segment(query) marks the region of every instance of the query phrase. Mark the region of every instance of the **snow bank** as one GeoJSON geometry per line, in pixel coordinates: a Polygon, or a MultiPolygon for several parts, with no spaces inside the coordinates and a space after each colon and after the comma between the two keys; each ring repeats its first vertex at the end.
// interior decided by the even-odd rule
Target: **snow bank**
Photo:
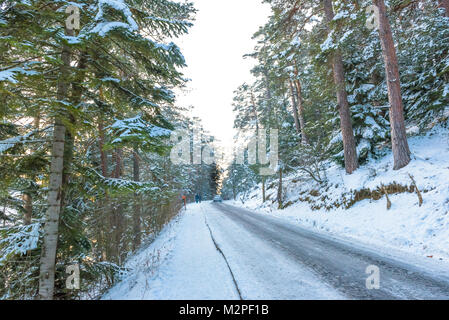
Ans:
{"type": "Polygon", "coordinates": [[[290,176],[285,179],[285,203],[294,203],[284,210],[277,210],[277,203],[271,200],[276,199],[277,185],[266,191],[270,199],[262,205],[260,188],[253,190],[243,204],[239,201],[231,203],[269,214],[285,218],[315,231],[323,232],[391,250],[399,250],[446,263],[449,262],[449,129],[436,128],[425,136],[409,138],[409,142],[412,153],[412,161],[407,167],[397,171],[392,170],[393,160],[391,152],[380,160],[371,160],[352,175],[346,175],[343,169],[336,167],[329,168],[327,175],[330,187],[326,190],[315,183],[290,176]],[[416,193],[405,193],[389,196],[392,203],[391,209],[387,211],[385,195],[379,200],[365,200],[357,202],[350,209],[336,208],[327,211],[325,207],[352,192],[363,189],[376,190],[381,184],[387,185],[395,182],[405,186],[411,186],[409,174],[413,176],[422,194],[424,201],[420,208],[416,193]],[[317,196],[310,199],[312,203],[298,201],[301,193],[315,189],[317,196]],[[309,207],[318,202],[322,208],[314,211],[309,207]]]}

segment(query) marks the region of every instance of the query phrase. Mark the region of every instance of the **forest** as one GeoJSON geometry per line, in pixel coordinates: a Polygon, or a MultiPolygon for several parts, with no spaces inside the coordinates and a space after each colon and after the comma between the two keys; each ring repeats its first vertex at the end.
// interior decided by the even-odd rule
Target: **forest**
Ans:
{"type": "Polygon", "coordinates": [[[269,1],[272,11],[269,21],[253,35],[259,43],[250,55],[259,62],[251,71],[256,80],[252,83],[243,83],[235,92],[233,105],[236,116],[234,126],[239,132],[237,138],[242,138],[247,130],[274,129],[279,130],[279,163],[276,169],[277,177],[264,177],[257,174],[260,165],[242,165],[232,164],[224,184],[224,191],[229,198],[236,198],[238,194],[245,196],[256,184],[260,184],[263,203],[266,199],[265,192],[266,184],[275,185],[278,190],[274,200],[281,209],[284,205],[285,191],[282,182],[283,176],[297,173],[305,175],[322,186],[327,184],[326,170],[330,163],[339,163],[350,176],[362,165],[383,157],[392,149],[394,170],[406,168],[411,160],[407,136],[424,134],[439,124],[447,125],[449,97],[449,24],[449,1],[413,1],[409,0],[371,1],[280,1],[269,1]]]}
{"type": "Polygon", "coordinates": [[[175,129],[195,130],[208,137],[199,119],[190,117],[189,112],[176,104],[174,90],[182,88],[186,81],[182,73],[185,62],[179,48],[171,41],[188,32],[196,13],[192,4],[161,0],[137,1],[8,1],[0,2],[0,204],[0,299],[58,299],[95,298],[119,278],[125,258],[157,235],[159,231],[181,208],[183,194],[192,199],[198,191],[206,198],[216,194],[218,169],[215,165],[175,166],[170,162],[171,137],[175,129]],[[79,264],[84,281],[80,290],[66,290],[66,265],[79,264]],[[70,29],[69,13],[80,13],[80,27],[70,29]]]}
{"type": "MultiPolygon", "coordinates": [[[[0,0],[0,299],[98,299],[127,274],[127,258],[155,240],[160,232],[182,209],[184,195],[190,203],[197,194],[210,201],[218,192],[226,200],[246,201],[255,193],[278,209],[285,209],[293,204],[286,180],[304,183],[298,199],[318,209],[328,205],[328,195],[318,191],[341,187],[330,178],[329,168],[336,165],[347,176],[355,176],[362,166],[392,154],[390,164],[394,172],[406,168],[416,159],[408,144],[411,136],[424,135],[437,128],[448,128],[449,114],[449,0],[263,0],[271,9],[271,15],[253,36],[258,45],[244,57],[257,61],[251,72],[255,81],[242,83],[235,91],[232,106],[235,115],[236,143],[247,143],[245,131],[277,130],[279,163],[273,169],[275,174],[267,176],[258,174],[265,162],[251,163],[247,149],[242,164],[235,159],[227,166],[193,161],[194,134],[200,132],[199,147],[202,151],[214,139],[191,110],[178,104],[176,93],[184,90],[189,79],[182,73],[188,62],[175,42],[192,29],[197,11],[193,2],[170,0],[0,0]],[[188,133],[190,164],[178,165],[171,161],[180,130],[188,133]],[[66,288],[68,265],[77,267],[83,280],[77,291],[66,288]]],[[[393,184],[376,186],[376,190],[360,190],[333,206],[349,208],[360,199],[377,199],[401,192],[418,193],[422,204],[420,181],[410,175],[411,186],[393,184]]]]}

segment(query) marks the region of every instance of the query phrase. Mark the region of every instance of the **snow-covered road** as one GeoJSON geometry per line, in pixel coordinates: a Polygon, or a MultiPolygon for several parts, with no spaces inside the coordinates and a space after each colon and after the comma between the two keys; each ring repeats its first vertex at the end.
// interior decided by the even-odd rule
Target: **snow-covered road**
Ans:
{"type": "Polygon", "coordinates": [[[111,299],[316,299],[449,299],[449,279],[446,274],[434,273],[362,248],[360,246],[331,238],[308,231],[281,219],[259,214],[225,204],[191,204],[175,226],[163,232],[157,241],[130,261],[129,266],[134,270],[126,279],[111,290],[104,298],[111,299]],[[142,265],[146,257],[157,251],[168,252],[155,273],[146,272],[142,265]],[[378,266],[380,273],[380,289],[367,289],[366,281],[369,276],[366,272],[367,266],[378,266]]]}
{"type": "Polygon", "coordinates": [[[189,205],[187,212],[182,212],[179,219],[166,226],[154,243],[141,251],[129,260],[126,266],[132,270],[128,276],[109,291],[102,299],[162,300],[205,300],[240,299],[231,274],[223,257],[217,250],[210,236],[210,232],[205,223],[204,213],[199,205],[189,205]]]}

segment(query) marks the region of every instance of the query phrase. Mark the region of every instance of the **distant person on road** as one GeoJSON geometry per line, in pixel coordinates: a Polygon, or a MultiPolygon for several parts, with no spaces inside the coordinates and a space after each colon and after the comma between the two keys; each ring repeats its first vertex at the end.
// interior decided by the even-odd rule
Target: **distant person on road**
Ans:
{"type": "Polygon", "coordinates": [[[182,198],[184,205],[185,211],[186,209],[186,199],[187,199],[185,195],[183,195],[182,198]]]}
{"type": "Polygon", "coordinates": [[[200,198],[198,194],[196,194],[195,197],[195,202],[198,203],[200,202],[199,198],[200,198]]]}
{"type": "Polygon", "coordinates": [[[200,202],[201,204],[202,199],[201,195],[198,195],[199,204],[200,202]]]}

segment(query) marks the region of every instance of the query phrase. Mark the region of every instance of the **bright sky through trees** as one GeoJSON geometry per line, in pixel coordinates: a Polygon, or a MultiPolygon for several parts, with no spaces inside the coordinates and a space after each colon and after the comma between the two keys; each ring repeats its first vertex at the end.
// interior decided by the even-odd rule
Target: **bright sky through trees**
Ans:
{"type": "Polygon", "coordinates": [[[250,70],[254,63],[253,59],[244,59],[243,55],[252,52],[255,44],[251,37],[266,20],[270,12],[270,7],[259,0],[229,0],[225,1],[211,0],[196,0],[193,5],[199,10],[193,27],[179,44],[187,61],[188,67],[185,71],[185,75],[192,80],[188,85],[189,92],[178,95],[178,101],[184,106],[195,106],[194,114],[203,120],[205,128],[218,139],[222,141],[224,147],[232,147],[234,114],[232,112],[232,105],[233,92],[242,82],[251,80],[250,70]]]}

